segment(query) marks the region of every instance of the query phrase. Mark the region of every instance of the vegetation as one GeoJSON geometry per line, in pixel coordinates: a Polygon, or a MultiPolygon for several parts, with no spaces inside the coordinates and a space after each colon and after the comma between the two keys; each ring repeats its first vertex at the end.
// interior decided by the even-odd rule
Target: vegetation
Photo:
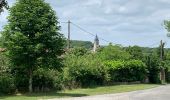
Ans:
{"type": "MultiPolygon", "coordinates": [[[[43,92],[52,91],[49,89],[56,90],[64,90],[84,87],[88,88],[89,87],[108,85],[117,84],[121,82],[123,83],[126,82],[145,82],[148,78],[151,83],[160,83],[159,73],[160,71],[160,64],[162,64],[159,59],[158,52],[157,54],[158,49],[154,49],[154,52],[149,53],[149,55],[145,55],[142,51],[141,55],[143,55],[143,60],[141,60],[134,58],[133,54],[130,54],[127,50],[127,49],[117,45],[115,46],[111,45],[104,47],[101,49],[96,53],[92,53],[88,50],[84,48],[73,48],[66,52],[62,57],[64,62],[63,61],[64,66],[60,72],[52,68],[53,69],[49,68],[40,67],[36,70],[34,70],[33,75],[33,86],[34,92],[45,91],[43,92]]],[[[27,91],[27,88],[24,88],[29,84],[25,82],[25,78],[20,78],[21,76],[14,77],[15,80],[23,79],[19,82],[22,84],[18,84],[14,82],[14,88],[15,90],[15,85],[21,91],[22,90],[27,91]]],[[[164,65],[165,66],[167,66],[168,62],[169,62],[168,57],[169,54],[167,52],[166,59],[164,65]]],[[[23,70],[23,72],[20,72],[20,75],[25,75],[23,70]]],[[[8,75],[12,74],[14,73],[8,73],[10,74],[8,75]]],[[[136,48],[135,50],[132,50],[135,52],[136,48]]],[[[133,49],[133,47],[130,48],[133,49]]],[[[168,81],[168,76],[167,79],[168,81]]]]}
{"type": "MultiPolygon", "coordinates": [[[[57,68],[61,67],[61,61],[59,57],[63,52],[64,41],[63,36],[63,35],[58,32],[60,28],[58,25],[57,17],[55,16],[55,12],[53,11],[49,5],[42,0],[30,0],[32,1],[24,0],[18,0],[15,5],[11,8],[10,9],[10,14],[8,20],[8,25],[7,25],[2,33],[2,37],[3,47],[7,49],[6,55],[9,57],[10,64],[11,70],[15,77],[17,83],[17,87],[19,88],[21,84],[25,83],[29,83],[29,91],[32,92],[32,82],[34,71],[35,71],[40,68],[57,68]],[[23,76],[24,80],[21,78],[23,76]]],[[[48,88],[50,87],[45,87],[48,88]]]]}
{"type": "MultiPolygon", "coordinates": [[[[96,56],[92,54],[80,56],[76,56],[71,54],[68,54],[66,59],[65,66],[66,66],[65,69],[67,69],[67,72],[72,81],[76,82],[76,86],[77,85],[85,87],[84,86],[98,85],[102,85],[107,81],[109,77],[108,76],[107,70],[104,65],[103,65],[101,60],[95,57],[96,56]],[[92,81],[89,81],[90,80],[92,81]]],[[[72,86],[74,86],[73,84],[72,86]]]]}
{"type": "Polygon", "coordinates": [[[138,60],[131,60],[129,61],[109,61],[105,62],[105,64],[108,68],[109,73],[111,76],[111,81],[114,82],[129,82],[142,81],[140,82],[144,81],[147,76],[146,74],[147,72],[146,66],[142,61],[138,60]]]}
{"type": "Polygon", "coordinates": [[[75,40],[71,40],[70,42],[71,48],[75,48],[79,47],[83,48],[90,49],[93,47],[93,43],[89,41],[85,41],[75,40]]]}

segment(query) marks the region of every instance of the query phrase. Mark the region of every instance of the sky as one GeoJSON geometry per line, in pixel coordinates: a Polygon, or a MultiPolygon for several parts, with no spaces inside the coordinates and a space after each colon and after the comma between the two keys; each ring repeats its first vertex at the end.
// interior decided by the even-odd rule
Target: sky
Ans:
{"type": "MultiPolygon", "coordinates": [[[[74,40],[94,41],[94,36],[91,35],[81,30],[72,24],[75,24],[87,31],[95,35],[97,34],[100,38],[99,39],[101,45],[106,45],[109,43],[103,40],[103,39],[113,43],[114,44],[120,44],[124,46],[130,46],[137,45],[145,47],[154,47],[159,46],[160,39],[166,42],[166,47],[170,47],[170,38],[167,37],[167,32],[164,27],[163,20],[170,20],[170,0],[44,0],[50,4],[52,8],[56,13],[60,23],[61,28],[61,32],[67,37],[67,23],[63,23],[69,20],[72,22],[71,27],[71,39],[74,40]]],[[[0,31],[2,31],[5,24],[7,24],[7,20],[8,12],[6,11],[0,14],[0,31]]],[[[15,2],[15,0],[7,0],[11,7],[15,2]]]]}

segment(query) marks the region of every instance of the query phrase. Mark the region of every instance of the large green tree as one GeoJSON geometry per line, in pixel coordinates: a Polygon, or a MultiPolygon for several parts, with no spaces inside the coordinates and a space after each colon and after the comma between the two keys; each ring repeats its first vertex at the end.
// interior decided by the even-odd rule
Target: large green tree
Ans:
{"type": "Polygon", "coordinates": [[[46,4],[44,0],[17,0],[14,6],[10,8],[8,20],[8,24],[4,29],[2,33],[2,37],[3,45],[7,50],[7,56],[9,57],[12,68],[15,69],[14,72],[17,73],[22,70],[24,70],[28,73],[24,73],[30,78],[28,79],[29,85],[29,92],[32,92],[32,87],[33,71],[37,69],[38,67],[55,68],[59,68],[61,65],[61,61],[60,56],[63,52],[64,43],[64,39],[63,35],[59,32],[60,27],[58,24],[57,18],[54,11],[52,9],[48,3],[47,2],[46,4]],[[18,70],[15,72],[16,69],[20,69],[18,70]]]}

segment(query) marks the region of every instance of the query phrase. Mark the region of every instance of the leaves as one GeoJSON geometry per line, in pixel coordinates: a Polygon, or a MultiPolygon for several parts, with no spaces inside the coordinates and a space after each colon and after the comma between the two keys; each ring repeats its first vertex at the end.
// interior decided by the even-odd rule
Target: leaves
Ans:
{"type": "Polygon", "coordinates": [[[146,77],[147,69],[146,71],[146,66],[142,61],[138,60],[121,61],[120,60],[118,61],[107,61],[105,62],[105,66],[107,66],[110,74],[111,76],[112,81],[115,82],[113,81],[120,82],[128,82],[139,81],[143,81],[146,77]]]}
{"type": "MultiPolygon", "coordinates": [[[[43,68],[58,69],[63,66],[62,65],[62,61],[60,56],[62,55],[64,51],[63,50],[65,42],[65,40],[63,34],[59,33],[60,26],[58,24],[58,20],[55,14],[55,13],[49,5],[49,4],[44,2],[44,0],[17,0],[17,1],[14,6],[10,8],[9,12],[8,23],[4,29],[2,33],[2,44],[4,48],[6,48],[7,52],[6,53],[9,59],[11,67],[16,76],[21,76],[16,74],[25,74],[29,76],[32,72],[31,71],[37,70],[38,67],[43,68]]],[[[24,82],[23,83],[27,82],[27,80],[23,80],[26,81],[24,82]]]]}

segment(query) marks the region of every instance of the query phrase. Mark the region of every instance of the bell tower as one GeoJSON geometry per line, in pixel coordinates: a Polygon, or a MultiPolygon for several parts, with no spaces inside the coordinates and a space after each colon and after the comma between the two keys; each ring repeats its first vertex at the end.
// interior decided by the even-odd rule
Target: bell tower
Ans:
{"type": "Polygon", "coordinates": [[[94,41],[93,52],[96,52],[99,47],[99,39],[97,35],[96,34],[94,41]]]}

